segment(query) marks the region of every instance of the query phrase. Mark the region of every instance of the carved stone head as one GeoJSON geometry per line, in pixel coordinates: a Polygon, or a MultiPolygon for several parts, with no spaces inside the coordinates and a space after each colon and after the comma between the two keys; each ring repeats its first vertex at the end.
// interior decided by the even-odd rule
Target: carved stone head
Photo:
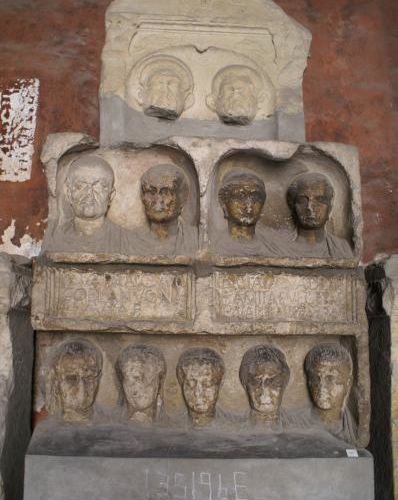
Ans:
{"type": "Polygon", "coordinates": [[[331,211],[334,194],[334,190],[328,178],[322,174],[313,172],[299,175],[289,186],[287,194],[287,200],[292,212],[298,226],[304,229],[319,229],[323,228],[328,220],[331,211]]]}
{"type": "Polygon", "coordinates": [[[252,412],[262,417],[262,419],[271,422],[278,421],[280,409],[284,391],[288,383],[290,375],[290,371],[283,353],[277,348],[265,345],[258,345],[248,350],[243,357],[240,368],[240,377],[242,384],[247,392],[252,412]]]}
{"type": "Polygon", "coordinates": [[[228,220],[231,236],[239,238],[240,234],[237,228],[242,227],[250,227],[254,228],[260,217],[265,202],[266,196],[265,187],[263,181],[255,175],[250,173],[236,173],[232,172],[224,177],[219,193],[219,200],[224,213],[224,217],[228,220]]]}
{"type": "Polygon", "coordinates": [[[224,362],[219,354],[213,350],[208,348],[193,348],[184,352],[180,358],[177,367],[177,377],[182,389],[183,396],[188,409],[189,414],[194,425],[199,426],[205,425],[211,422],[215,415],[216,405],[222,380],[225,372],[224,362]]]}
{"type": "Polygon", "coordinates": [[[76,160],[70,165],[66,180],[66,194],[74,215],[77,218],[90,221],[103,218],[106,214],[112,199],[114,192],[114,174],[112,169],[108,163],[100,157],[93,155],[87,155],[76,160]]]}
{"type": "Polygon", "coordinates": [[[213,79],[212,88],[212,93],[207,99],[207,103],[210,108],[216,112],[220,120],[227,124],[238,125],[248,125],[253,121],[257,113],[260,103],[264,97],[262,80],[258,73],[253,69],[247,66],[239,65],[231,65],[220,70],[213,79]]]}
{"type": "Polygon", "coordinates": [[[81,340],[67,342],[61,345],[53,359],[49,375],[50,381],[48,399],[48,411],[53,412],[61,410],[64,420],[70,422],[82,422],[90,420],[92,408],[99,386],[99,382],[102,370],[102,356],[98,349],[88,341],[81,340]]]}
{"type": "Polygon", "coordinates": [[[130,420],[142,423],[150,423],[155,421],[159,415],[162,404],[162,392],[163,384],[166,373],[166,363],[162,353],[155,347],[144,345],[130,345],[121,352],[116,363],[116,370],[121,386],[124,399],[126,403],[130,420]]]}
{"type": "Polygon", "coordinates": [[[181,213],[188,196],[188,184],[185,176],[179,168],[171,164],[153,166],[145,172],[141,179],[141,195],[148,223],[165,224],[176,222],[178,217],[181,213]]]}
{"type": "Polygon", "coordinates": [[[333,421],[340,418],[345,406],[346,400],[349,394],[351,388],[353,377],[353,366],[351,357],[348,351],[341,344],[320,344],[312,349],[307,355],[305,361],[305,369],[309,389],[313,402],[322,415],[325,420],[333,421]]]}
{"type": "Polygon", "coordinates": [[[154,56],[147,61],[142,67],[139,78],[141,89],[139,94],[143,109],[145,114],[156,117],[171,120],[177,119],[185,109],[192,105],[193,99],[193,81],[191,73],[187,66],[177,59],[171,56],[154,56]]]}

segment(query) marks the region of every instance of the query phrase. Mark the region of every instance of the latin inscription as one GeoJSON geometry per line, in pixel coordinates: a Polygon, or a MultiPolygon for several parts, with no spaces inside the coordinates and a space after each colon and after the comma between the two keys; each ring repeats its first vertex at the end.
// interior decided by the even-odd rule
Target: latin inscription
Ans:
{"type": "Polygon", "coordinates": [[[105,321],[122,320],[152,321],[157,320],[184,321],[190,320],[192,315],[191,310],[191,274],[182,272],[166,272],[156,273],[133,270],[121,272],[96,272],[47,268],[44,272],[46,283],[46,300],[45,315],[62,318],[74,318],[105,321]]]}
{"type": "Polygon", "coordinates": [[[291,321],[341,322],[346,323],[351,323],[355,321],[355,312],[354,296],[355,284],[352,277],[344,275],[336,276],[315,276],[287,274],[257,273],[240,274],[216,272],[213,276],[213,298],[216,321],[229,322],[236,321],[243,322],[266,321],[270,322],[291,321]]]}

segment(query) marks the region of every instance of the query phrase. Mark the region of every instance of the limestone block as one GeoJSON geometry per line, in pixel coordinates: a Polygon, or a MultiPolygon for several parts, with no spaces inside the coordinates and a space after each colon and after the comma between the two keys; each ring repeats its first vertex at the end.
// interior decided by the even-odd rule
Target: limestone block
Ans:
{"type": "MultiPolygon", "coordinates": [[[[87,333],[78,337],[72,333],[40,332],[37,337],[36,352],[35,410],[50,413],[50,420],[60,422],[65,419],[65,405],[54,405],[54,387],[59,386],[59,354],[66,345],[81,341],[94,346],[103,361],[98,390],[86,421],[95,426],[106,424],[131,426],[138,430],[144,422],[160,434],[165,429],[189,429],[193,427],[224,432],[231,438],[245,434],[263,436],[264,444],[276,433],[323,431],[361,448],[368,444],[369,402],[369,383],[366,370],[367,356],[366,347],[360,338],[344,335],[313,335],[275,336],[263,334],[226,338],[222,336],[187,336],[149,335],[133,333],[87,333]],[[309,385],[309,375],[304,369],[306,357],[320,347],[328,346],[328,354],[335,348],[344,349],[352,359],[352,378],[345,390],[344,410],[338,418],[328,413],[329,420],[323,420],[313,401],[309,385]],[[291,375],[283,380],[284,388],[276,405],[273,419],[269,419],[265,408],[254,413],[250,392],[253,382],[247,380],[242,367],[247,364],[248,354],[260,348],[271,350],[284,356],[284,365],[291,375]],[[146,367],[144,379],[137,362],[137,351],[156,352],[156,357],[161,360],[160,378],[149,379],[148,357],[140,357],[146,367]],[[206,390],[203,401],[197,392],[189,392],[192,380],[206,382],[206,390]],[[137,388],[146,386],[145,392],[140,396],[137,388]]],[[[81,408],[85,408],[84,400],[80,398],[81,408]]]]}
{"type": "Polygon", "coordinates": [[[354,271],[311,270],[294,272],[271,269],[252,269],[248,272],[233,270],[208,270],[207,275],[196,275],[192,268],[182,266],[176,269],[141,268],[132,266],[128,269],[109,268],[98,265],[95,270],[84,266],[69,268],[35,264],[32,312],[32,321],[35,328],[49,330],[100,330],[127,331],[134,329],[151,332],[180,333],[206,332],[212,334],[238,335],[245,333],[255,334],[261,331],[278,334],[314,333],[319,332],[360,335],[366,327],[364,320],[364,286],[361,274],[354,271]]]}
{"type": "Polygon", "coordinates": [[[385,287],[383,295],[383,307],[386,313],[390,317],[391,333],[391,421],[393,462],[394,480],[394,489],[395,497],[398,497],[398,402],[398,310],[398,255],[393,255],[384,263],[384,268],[386,279],[385,287]]]}
{"type": "Polygon", "coordinates": [[[311,37],[308,31],[290,18],[272,0],[253,0],[244,3],[231,0],[203,1],[169,2],[165,5],[158,1],[140,2],[115,0],[108,8],[106,16],[106,41],[102,56],[103,66],[100,92],[101,122],[101,144],[106,146],[124,143],[148,143],[174,135],[194,135],[205,137],[261,138],[303,141],[305,136],[304,129],[302,92],[302,80],[307,61],[311,37]]]}
{"type": "Polygon", "coordinates": [[[219,500],[228,499],[243,500],[263,498],[278,500],[282,497],[294,500],[373,500],[373,459],[367,451],[348,448],[346,443],[321,434],[301,434],[279,435],[262,442],[258,439],[240,435],[233,438],[213,432],[153,430],[105,426],[98,427],[62,426],[45,422],[36,429],[26,460],[25,500],[85,500],[94,498],[107,500],[111,497],[145,500],[156,498],[160,500],[219,500]],[[347,451],[356,453],[356,458],[348,458],[347,451]]]}
{"type": "Polygon", "coordinates": [[[0,254],[0,271],[1,281],[0,296],[0,350],[1,354],[0,373],[0,499],[22,499],[23,465],[24,456],[30,437],[31,394],[32,390],[31,377],[33,361],[33,334],[29,316],[31,281],[29,261],[21,257],[0,254]]]}
{"type": "Polygon", "coordinates": [[[48,160],[46,168],[50,189],[49,223],[42,249],[54,262],[107,262],[159,264],[216,264],[221,266],[251,264],[299,267],[356,267],[362,252],[362,223],[358,158],[356,150],[348,146],[330,143],[302,144],[268,141],[207,140],[181,137],[168,139],[165,144],[144,148],[104,148],[64,154],[58,162],[48,160]],[[315,200],[319,188],[323,193],[320,200],[321,212],[308,222],[300,212],[298,194],[304,192],[315,200]],[[81,179],[86,187],[97,185],[105,175],[100,205],[89,200],[90,209],[99,216],[92,222],[93,216],[79,207],[90,193],[80,192],[78,186],[81,179]],[[236,190],[246,190],[248,200],[254,191],[258,199],[249,220],[243,214],[237,222],[231,223],[231,210],[246,210],[246,201],[233,198],[236,190]],[[323,233],[317,244],[309,244],[300,229],[311,223],[323,233]],[[164,192],[170,193],[166,209],[154,210],[150,207],[165,204],[161,200],[164,192]]]}

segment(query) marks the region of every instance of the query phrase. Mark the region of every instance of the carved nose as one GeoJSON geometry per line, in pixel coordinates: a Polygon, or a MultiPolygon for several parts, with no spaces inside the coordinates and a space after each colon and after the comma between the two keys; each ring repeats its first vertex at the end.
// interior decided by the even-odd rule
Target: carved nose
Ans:
{"type": "Polygon", "coordinates": [[[163,200],[157,200],[155,204],[155,209],[158,210],[163,210],[164,208],[164,204],[163,200]]]}

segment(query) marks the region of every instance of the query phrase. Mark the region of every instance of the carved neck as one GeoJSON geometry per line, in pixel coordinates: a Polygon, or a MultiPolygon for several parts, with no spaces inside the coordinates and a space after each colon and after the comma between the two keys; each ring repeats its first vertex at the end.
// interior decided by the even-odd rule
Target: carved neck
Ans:
{"type": "Polygon", "coordinates": [[[307,229],[299,227],[298,230],[298,237],[299,239],[303,239],[307,242],[311,244],[315,244],[320,243],[325,240],[325,231],[324,227],[317,229],[307,229]]]}
{"type": "Polygon", "coordinates": [[[213,421],[214,417],[214,413],[208,414],[210,413],[202,414],[191,412],[190,412],[190,416],[193,424],[196,427],[202,427],[208,425],[213,421]]]}
{"type": "Polygon", "coordinates": [[[337,407],[339,408],[333,408],[328,410],[324,410],[317,408],[315,408],[316,413],[322,422],[326,424],[334,424],[340,421],[342,417],[343,413],[343,412],[342,408],[337,407]]]}
{"type": "Polygon", "coordinates": [[[64,421],[69,422],[88,422],[91,416],[91,408],[89,408],[85,410],[76,410],[68,408],[63,409],[63,417],[64,421]]]}
{"type": "Polygon", "coordinates": [[[137,423],[146,424],[150,424],[155,421],[156,413],[156,409],[155,407],[151,407],[145,410],[139,411],[136,410],[132,407],[128,406],[128,414],[129,420],[130,420],[137,423]]]}
{"type": "Polygon", "coordinates": [[[280,413],[278,409],[274,412],[265,414],[257,412],[256,410],[252,409],[251,408],[250,417],[251,423],[255,425],[262,425],[271,426],[278,423],[280,418],[280,413]]]}
{"type": "Polygon", "coordinates": [[[167,239],[171,236],[175,235],[177,232],[177,220],[174,220],[170,222],[164,222],[160,223],[156,222],[150,222],[150,230],[158,239],[163,240],[167,239]]]}
{"type": "Polygon", "coordinates": [[[82,219],[75,216],[74,222],[74,226],[77,233],[83,234],[88,236],[94,234],[97,230],[101,228],[105,220],[105,216],[98,217],[100,218],[89,220],[91,219],[82,219]]]}
{"type": "Polygon", "coordinates": [[[247,240],[249,241],[253,239],[255,234],[255,225],[246,226],[240,225],[239,225],[233,222],[229,222],[229,231],[233,239],[242,240],[247,240]]]}

